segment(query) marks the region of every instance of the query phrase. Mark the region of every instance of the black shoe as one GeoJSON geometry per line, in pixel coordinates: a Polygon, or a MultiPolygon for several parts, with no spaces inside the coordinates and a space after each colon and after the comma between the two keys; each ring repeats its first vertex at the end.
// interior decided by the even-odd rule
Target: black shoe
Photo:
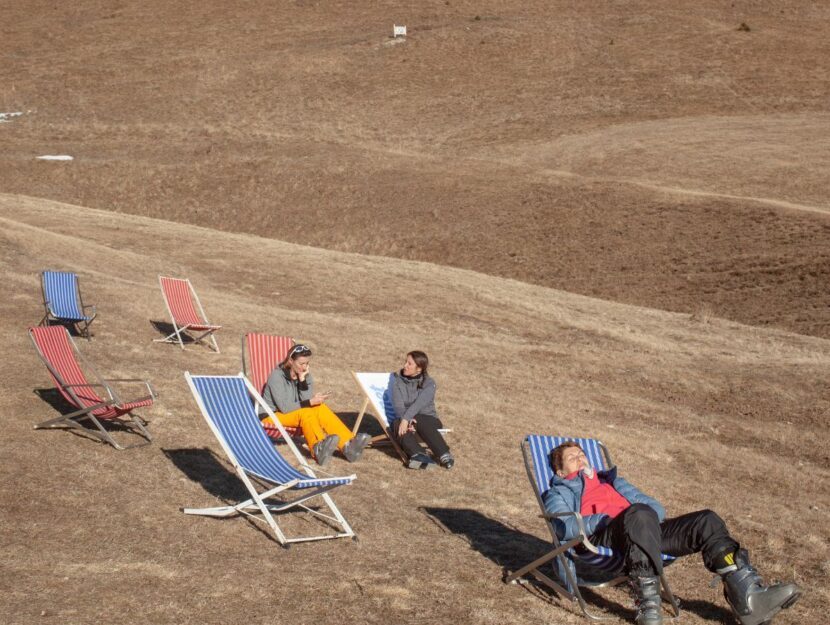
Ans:
{"type": "Polygon", "coordinates": [[[445,452],[447,453],[442,454],[439,460],[440,465],[446,469],[451,469],[454,465],[454,458],[450,452],[445,452]]]}
{"type": "Polygon", "coordinates": [[[410,456],[407,467],[411,469],[427,469],[435,466],[435,462],[425,453],[417,453],[410,456]]]}
{"type": "Polygon", "coordinates": [[[661,610],[660,578],[655,576],[650,576],[646,577],[632,577],[631,581],[631,585],[635,595],[635,600],[637,611],[635,622],[638,625],[662,625],[663,621],[661,610]]]}
{"type": "Polygon", "coordinates": [[[801,588],[794,583],[781,583],[768,586],[764,585],[762,578],[750,564],[747,551],[740,548],[735,554],[735,565],[739,568],[723,576],[725,598],[742,625],[760,625],[769,621],[782,609],[791,607],[800,598],[801,588]]]}
{"type": "Polygon", "coordinates": [[[342,451],[346,459],[350,462],[356,462],[361,456],[365,448],[371,441],[371,435],[362,432],[347,442],[342,451]]]}
{"type": "Polygon", "coordinates": [[[328,435],[327,437],[314,445],[313,454],[315,459],[320,466],[325,466],[333,455],[339,443],[339,435],[328,435]]]}

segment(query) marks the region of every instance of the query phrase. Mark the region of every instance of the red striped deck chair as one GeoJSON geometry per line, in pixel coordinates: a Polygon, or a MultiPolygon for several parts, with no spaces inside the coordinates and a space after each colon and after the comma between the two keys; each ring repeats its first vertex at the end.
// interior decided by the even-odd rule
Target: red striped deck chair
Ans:
{"type": "Polygon", "coordinates": [[[184,343],[181,335],[186,332],[193,342],[202,343],[204,339],[209,338],[215,351],[219,354],[219,348],[213,333],[223,326],[210,324],[198,297],[189,280],[183,279],[159,276],[159,280],[163,296],[174,327],[174,332],[162,339],[155,339],[156,342],[178,342],[184,350],[184,343]]]}
{"type": "Polygon", "coordinates": [[[30,327],[29,335],[41,359],[46,366],[56,388],[67,402],[77,409],[72,412],[37,424],[34,429],[62,426],[81,429],[86,433],[110,444],[120,450],[149,443],[152,439],[141,418],[132,414],[135,409],[152,405],[156,395],[148,380],[124,379],[104,380],[90,364],[84,360],[65,327],[61,326],[30,327]],[[103,425],[102,421],[116,422],[145,438],[144,442],[126,446],[119,445],[103,425]],[[148,394],[131,401],[123,401],[111,384],[116,383],[143,384],[148,394]],[[94,429],[83,425],[84,420],[93,425],[94,429]],[[88,371],[90,376],[85,375],[84,370],[88,371]]]}
{"type": "MultiPolygon", "coordinates": [[[[242,339],[242,365],[244,374],[251,382],[258,393],[262,394],[270,374],[286,357],[288,353],[295,343],[291,337],[254,333],[248,333],[242,339]]],[[[272,440],[279,440],[282,436],[280,431],[276,426],[264,425],[265,431],[272,440]]],[[[292,437],[299,434],[299,428],[285,428],[292,437]]]]}

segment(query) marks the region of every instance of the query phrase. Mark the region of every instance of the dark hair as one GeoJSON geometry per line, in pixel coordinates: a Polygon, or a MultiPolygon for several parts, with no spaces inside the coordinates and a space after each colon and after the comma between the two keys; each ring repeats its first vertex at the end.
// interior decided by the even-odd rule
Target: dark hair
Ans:
{"type": "Polygon", "coordinates": [[[428,377],[428,370],[429,360],[427,355],[424,351],[414,350],[407,353],[407,356],[412,358],[417,367],[421,369],[420,378],[418,385],[418,389],[422,388],[425,381],[428,377]]]}
{"type": "Polygon", "coordinates": [[[550,463],[555,473],[563,468],[563,457],[566,449],[574,447],[581,448],[579,444],[573,441],[567,441],[554,448],[550,453],[550,463]]]}
{"type": "Polygon", "coordinates": [[[286,367],[289,361],[294,359],[297,357],[310,357],[312,353],[311,349],[304,344],[298,343],[291,348],[284,359],[280,364],[281,367],[286,367]]]}

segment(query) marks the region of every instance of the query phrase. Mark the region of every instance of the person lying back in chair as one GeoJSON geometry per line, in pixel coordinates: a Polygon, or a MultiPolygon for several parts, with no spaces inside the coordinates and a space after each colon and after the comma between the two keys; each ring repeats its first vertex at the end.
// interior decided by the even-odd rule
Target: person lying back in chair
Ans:
{"type": "MultiPolygon", "coordinates": [[[[616,466],[605,472],[594,471],[581,447],[575,442],[566,442],[551,451],[550,460],[554,473],[549,489],[544,496],[545,509],[549,514],[580,513],[588,538],[593,545],[609,547],[624,556],[624,572],[630,577],[637,604],[636,624],[641,625],[658,625],[662,624],[660,585],[662,570],[661,553],[677,557],[701,552],[706,568],[720,576],[724,584],[724,596],[742,625],[759,625],[767,622],[782,609],[794,605],[802,590],[794,583],[781,583],[767,586],[749,562],[748,553],[730,535],[722,519],[710,510],[703,510],[668,519],[661,504],[616,475],[616,466]]],[[[559,539],[564,542],[579,536],[580,532],[575,516],[568,516],[552,519],[559,539]]]]}

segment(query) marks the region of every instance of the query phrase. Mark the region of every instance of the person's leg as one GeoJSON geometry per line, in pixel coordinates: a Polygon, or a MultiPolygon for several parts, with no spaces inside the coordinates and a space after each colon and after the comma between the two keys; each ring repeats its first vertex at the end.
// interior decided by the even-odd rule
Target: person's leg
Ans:
{"type": "Polygon", "coordinates": [[[656,511],[644,504],[634,504],[612,519],[609,524],[590,537],[592,544],[611,547],[615,552],[623,555],[625,572],[631,577],[631,586],[635,594],[637,610],[635,621],[638,625],[662,625],[662,619],[659,575],[662,571],[662,562],[660,556],[660,525],[656,511]]]}
{"type": "Polygon", "coordinates": [[[590,537],[592,543],[603,546],[611,547],[615,552],[622,555],[625,561],[625,569],[629,575],[659,575],[662,571],[662,561],[660,557],[661,532],[659,520],[655,511],[645,504],[634,504],[612,519],[610,523],[590,537]]]}
{"type": "Polygon", "coordinates": [[[701,552],[706,568],[714,573],[731,563],[731,557],[739,547],[738,543],[730,536],[722,519],[711,510],[703,510],[664,520],[661,524],[661,549],[663,553],[677,557],[701,552]]]}
{"type": "Polygon", "coordinates": [[[424,441],[431,450],[435,458],[439,459],[445,454],[449,452],[449,448],[439,430],[442,426],[441,420],[436,417],[428,415],[417,415],[415,418],[415,428],[417,433],[424,441]]]}
{"type": "MultiPolygon", "coordinates": [[[[287,427],[300,428],[308,446],[309,450],[313,450],[315,444],[326,437],[324,433],[315,420],[304,418],[303,409],[299,409],[288,413],[275,413],[281,424],[287,427]]],[[[261,421],[265,424],[273,424],[271,417],[267,417],[261,421]]]]}
{"type": "Polygon", "coordinates": [[[351,432],[334,412],[325,404],[302,409],[308,411],[310,415],[313,415],[319,425],[326,434],[336,434],[340,440],[338,446],[341,450],[354,436],[351,432]]]}
{"type": "Polygon", "coordinates": [[[796,602],[802,592],[795,583],[782,583],[766,586],[761,577],[750,563],[747,551],[739,548],[739,544],[730,536],[724,523],[717,514],[709,510],[702,510],[664,521],[661,525],[664,552],[677,556],[701,552],[706,568],[720,575],[724,582],[724,595],[742,625],[759,625],[768,621],[783,608],[788,608],[796,602]]]}

